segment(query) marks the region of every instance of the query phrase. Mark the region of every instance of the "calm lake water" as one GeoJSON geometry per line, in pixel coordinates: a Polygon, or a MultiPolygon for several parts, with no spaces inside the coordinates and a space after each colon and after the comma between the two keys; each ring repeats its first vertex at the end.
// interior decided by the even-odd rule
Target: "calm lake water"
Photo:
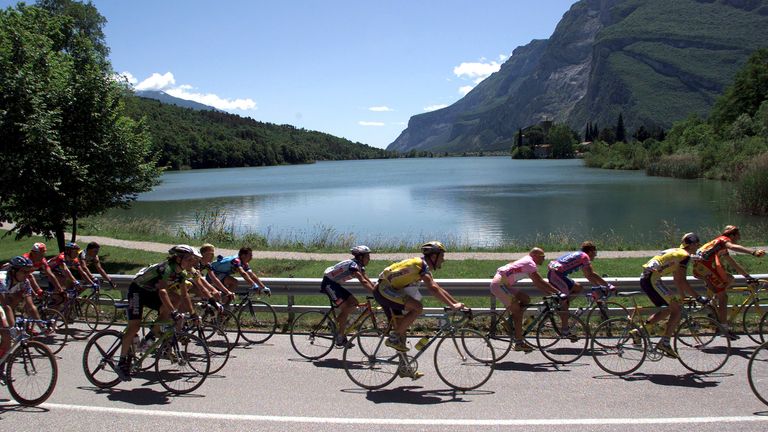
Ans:
{"type": "Polygon", "coordinates": [[[259,232],[271,239],[308,240],[329,233],[354,235],[356,241],[373,244],[392,243],[402,240],[413,243],[432,237],[477,246],[491,246],[510,241],[531,239],[553,233],[583,238],[614,233],[630,240],[657,238],[667,225],[684,231],[750,221],[729,210],[730,185],[721,182],[647,177],[643,172],[605,170],[585,168],[581,160],[515,160],[505,157],[484,157],[322,162],[310,165],[202,170],[165,173],[160,186],[151,192],[142,194],[131,210],[111,213],[123,217],[155,217],[173,226],[192,230],[196,224],[196,212],[219,208],[226,212],[228,222],[239,232],[259,232]]]}

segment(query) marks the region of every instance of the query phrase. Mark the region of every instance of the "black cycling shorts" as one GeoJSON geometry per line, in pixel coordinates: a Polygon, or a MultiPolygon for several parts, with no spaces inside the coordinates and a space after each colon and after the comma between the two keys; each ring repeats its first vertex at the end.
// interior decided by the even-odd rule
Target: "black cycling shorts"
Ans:
{"type": "Polygon", "coordinates": [[[128,298],[129,304],[127,313],[128,317],[128,320],[139,320],[143,319],[143,309],[145,306],[158,312],[162,304],[158,291],[150,291],[142,288],[138,285],[132,282],[128,291],[128,298]]]}

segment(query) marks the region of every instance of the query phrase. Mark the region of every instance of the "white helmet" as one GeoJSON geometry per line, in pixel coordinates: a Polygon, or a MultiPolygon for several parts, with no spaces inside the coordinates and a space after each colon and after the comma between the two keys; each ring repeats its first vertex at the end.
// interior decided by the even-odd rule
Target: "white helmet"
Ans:
{"type": "Polygon", "coordinates": [[[364,245],[359,245],[350,249],[350,253],[354,256],[358,256],[371,253],[371,249],[368,247],[364,245]]]}
{"type": "Polygon", "coordinates": [[[196,248],[189,245],[183,244],[178,245],[174,246],[168,251],[170,255],[179,256],[183,256],[191,253],[194,257],[202,258],[200,251],[196,248]]]}

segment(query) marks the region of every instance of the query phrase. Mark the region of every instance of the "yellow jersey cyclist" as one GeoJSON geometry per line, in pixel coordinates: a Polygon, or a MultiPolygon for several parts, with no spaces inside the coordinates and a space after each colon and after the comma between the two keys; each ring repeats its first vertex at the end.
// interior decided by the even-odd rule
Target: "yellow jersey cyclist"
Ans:
{"type": "Polygon", "coordinates": [[[765,250],[759,249],[751,249],[737,244],[741,237],[739,227],[729,225],[724,228],[721,235],[701,246],[694,257],[693,272],[694,277],[704,281],[709,292],[713,294],[718,301],[717,310],[718,320],[724,328],[727,337],[732,340],[738,340],[738,336],[731,332],[727,320],[727,290],[733,283],[734,279],[723,264],[725,263],[745,277],[749,281],[753,280],[751,275],[729,255],[729,251],[733,251],[750,254],[757,257],[765,256],[765,250]]]}
{"type": "Polygon", "coordinates": [[[345,330],[350,313],[357,308],[358,302],[354,295],[340,284],[353,278],[358,279],[362,286],[372,292],[374,291],[374,285],[365,272],[365,267],[370,261],[370,248],[364,245],[358,245],[349,250],[354,258],[342,261],[325,269],[320,291],[327,295],[333,308],[338,308],[337,323],[338,327],[336,343],[337,347],[352,346],[345,336],[345,330]]]}
{"type": "MultiPolygon", "coordinates": [[[[643,325],[648,326],[661,321],[668,317],[667,324],[664,335],[658,343],[656,349],[671,358],[679,358],[670,344],[670,339],[681,318],[681,296],[694,296],[701,303],[707,303],[708,299],[702,296],[698,296],[686,279],[688,265],[691,260],[691,254],[695,253],[700,244],[699,237],[694,233],[688,233],[683,236],[679,247],[665,250],[652,258],[643,266],[643,272],[640,281],[641,288],[655,305],[662,309],[649,317],[643,325]],[[673,284],[675,288],[670,288],[667,282],[662,281],[662,276],[673,276],[673,284]]],[[[639,343],[639,334],[635,332],[632,336],[635,342],[639,343]]]]}
{"type": "Polygon", "coordinates": [[[168,259],[141,270],[130,284],[128,292],[128,325],[123,336],[121,347],[121,355],[118,365],[118,374],[121,380],[130,382],[130,359],[129,352],[133,339],[138,333],[143,316],[143,308],[146,307],[158,311],[158,319],[162,321],[171,318],[178,320],[180,316],[178,309],[182,301],[191,311],[191,304],[186,282],[190,277],[191,272],[201,255],[197,249],[188,245],[181,244],[170,248],[168,259]],[[170,286],[177,286],[180,292],[176,294],[171,292],[170,286]]]}
{"type": "Polygon", "coordinates": [[[421,281],[434,296],[453,309],[458,310],[464,308],[464,304],[454,298],[434,280],[431,271],[441,268],[446,250],[442,243],[438,241],[431,241],[420,246],[423,256],[404,260],[390,265],[380,273],[374,296],[377,301],[381,305],[392,324],[392,330],[386,341],[386,345],[402,352],[406,352],[410,349],[405,344],[407,331],[411,324],[419,317],[423,310],[422,297],[416,284],[421,281]]]}

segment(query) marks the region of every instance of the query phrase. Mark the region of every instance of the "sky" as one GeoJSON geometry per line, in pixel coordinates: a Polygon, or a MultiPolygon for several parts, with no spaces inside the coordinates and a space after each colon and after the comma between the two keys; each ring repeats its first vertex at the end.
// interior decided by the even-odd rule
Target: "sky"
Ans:
{"type": "MultiPolygon", "coordinates": [[[[559,21],[575,0],[217,0],[94,0],[94,5],[108,21],[104,29],[114,71],[126,76],[137,90],[160,90],[180,98],[194,100],[225,111],[263,121],[320,131],[384,149],[406,128],[409,117],[453,104],[502,65],[516,47],[550,37],[559,21]]],[[[16,1],[0,0],[2,7],[14,6],[16,1]]]]}

